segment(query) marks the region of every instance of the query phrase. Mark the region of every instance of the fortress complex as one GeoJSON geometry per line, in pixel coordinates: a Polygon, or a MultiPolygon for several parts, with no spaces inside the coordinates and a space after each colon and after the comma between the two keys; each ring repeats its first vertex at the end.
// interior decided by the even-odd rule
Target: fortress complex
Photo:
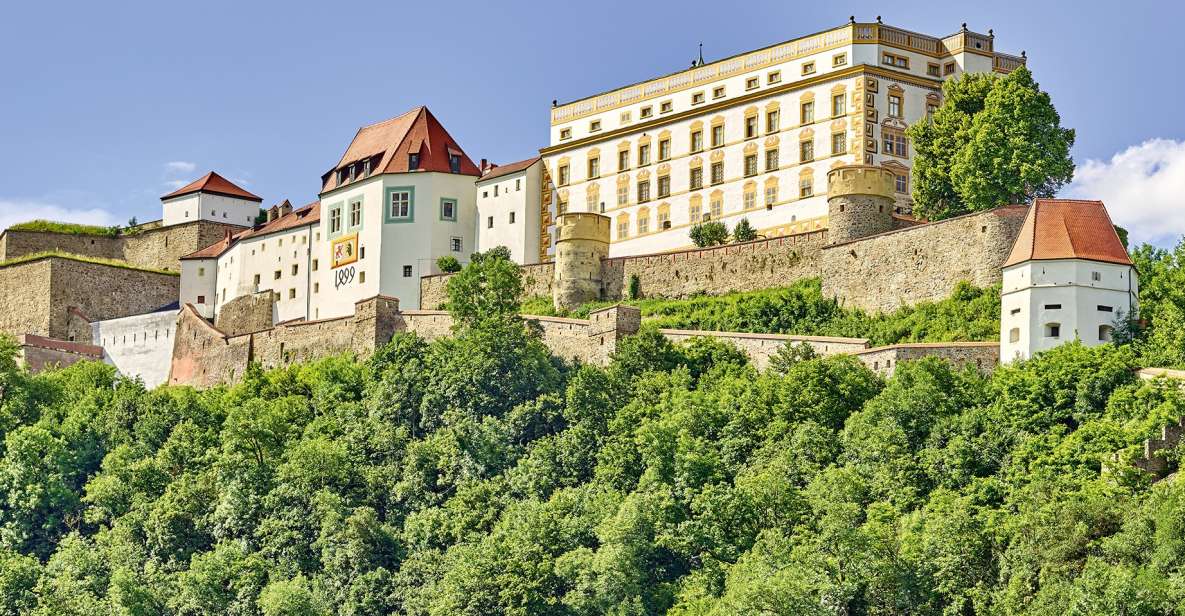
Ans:
{"type": "MultiPolygon", "coordinates": [[[[20,336],[28,365],[40,366],[98,357],[147,382],[208,384],[235,379],[252,360],[274,365],[346,350],[366,354],[402,329],[433,337],[447,332],[447,315],[440,314],[446,283],[436,259],[504,246],[523,270],[527,295],[549,295],[561,310],[589,301],[624,299],[633,289],[648,297],[676,297],[770,288],[808,277],[820,277],[825,295],[873,312],[947,297],[960,280],[984,286],[1005,282],[1002,342],[867,349],[866,340],[814,340],[823,352],[857,352],[874,370],[891,371],[895,361],[935,354],[987,368],[1077,338],[1094,345],[1110,339],[1111,318],[1134,311],[1135,273],[1101,203],[1041,200],[927,224],[911,217],[908,124],[923,120],[941,104],[941,83],[965,72],[1010,72],[1026,60],[994,51],[994,37],[965,29],[940,39],[886,26],[877,21],[840,27],[710,63],[697,59],[688,70],[550,108],[550,143],[535,156],[502,166],[473,160],[425,106],[359,129],[337,161],[319,178],[318,200],[298,208],[286,200],[261,212],[262,199],[214,172],[162,197],[163,220],[113,234],[50,232],[16,228],[0,233],[0,330],[20,336]],[[764,237],[756,242],[703,249],[689,247],[690,226],[709,220],[733,225],[744,216],[764,237]]],[[[638,313],[622,307],[585,321],[548,320],[545,339],[559,355],[597,363],[607,361],[616,337],[636,332],[638,313]]],[[[781,345],[806,341],[808,337],[755,338],[718,332],[751,353],[757,363],[781,345]]],[[[674,339],[707,333],[669,332],[674,339]]]]}

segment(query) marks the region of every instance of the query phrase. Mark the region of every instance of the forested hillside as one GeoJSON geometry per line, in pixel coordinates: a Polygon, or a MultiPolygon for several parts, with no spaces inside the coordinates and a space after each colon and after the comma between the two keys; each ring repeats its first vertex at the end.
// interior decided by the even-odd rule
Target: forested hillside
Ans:
{"type": "Polygon", "coordinates": [[[1155,483],[1110,456],[1130,457],[1157,428],[1185,415],[1185,393],[1174,382],[1137,380],[1138,345],[1087,349],[1074,343],[985,378],[930,360],[905,365],[886,383],[850,358],[780,357],[776,369],[758,374],[735,349],[705,339],[675,346],[650,330],[626,340],[606,369],[559,363],[516,317],[514,270],[503,260],[479,260],[451,281],[456,336],[428,343],[402,334],[366,362],[340,357],[268,372],[254,370],[230,389],[144,388],[93,362],[33,377],[15,367],[10,341],[0,354],[0,614],[472,615],[947,614],[1173,614],[1185,611],[1185,484],[1175,478],[1155,483]]]}

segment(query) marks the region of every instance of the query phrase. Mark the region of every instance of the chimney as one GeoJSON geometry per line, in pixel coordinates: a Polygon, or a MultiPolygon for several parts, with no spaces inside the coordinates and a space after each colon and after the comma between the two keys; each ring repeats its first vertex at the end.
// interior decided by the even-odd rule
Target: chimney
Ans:
{"type": "Polygon", "coordinates": [[[279,216],[284,216],[291,213],[293,208],[289,200],[285,199],[279,207],[279,216]]]}
{"type": "Polygon", "coordinates": [[[273,206],[267,210],[267,217],[266,221],[269,223],[275,220],[278,216],[278,212],[279,210],[277,206],[273,206]]]}

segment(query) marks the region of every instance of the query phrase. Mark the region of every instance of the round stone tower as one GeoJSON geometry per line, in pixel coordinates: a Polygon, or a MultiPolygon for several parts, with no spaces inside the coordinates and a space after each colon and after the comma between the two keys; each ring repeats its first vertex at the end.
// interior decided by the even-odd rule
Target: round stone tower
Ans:
{"type": "Polygon", "coordinates": [[[557,219],[553,287],[553,303],[558,310],[568,310],[588,302],[600,299],[602,278],[602,260],[608,256],[610,229],[610,218],[596,213],[574,212],[559,215],[557,219]]]}
{"type": "Polygon", "coordinates": [[[894,207],[895,175],[891,170],[875,166],[853,165],[833,169],[828,174],[828,238],[830,243],[839,244],[892,230],[892,214],[894,207]]]}

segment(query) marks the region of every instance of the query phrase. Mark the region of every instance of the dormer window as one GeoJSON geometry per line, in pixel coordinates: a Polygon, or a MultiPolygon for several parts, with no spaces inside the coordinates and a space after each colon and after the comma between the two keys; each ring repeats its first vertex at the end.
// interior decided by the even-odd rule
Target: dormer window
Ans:
{"type": "Polygon", "coordinates": [[[371,172],[371,159],[367,158],[363,163],[363,176],[369,176],[371,172]]]}
{"type": "Polygon", "coordinates": [[[356,165],[352,164],[348,166],[349,175],[348,173],[348,181],[353,181],[355,178],[355,171],[356,165]]]}
{"type": "Polygon", "coordinates": [[[338,184],[344,184],[349,180],[349,175],[348,168],[343,168],[338,171],[338,184]]]}
{"type": "Polygon", "coordinates": [[[449,154],[449,161],[450,169],[451,173],[460,173],[460,169],[461,161],[460,156],[455,154],[449,154]]]}
{"type": "Polygon", "coordinates": [[[409,170],[415,170],[419,169],[420,165],[420,157],[419,153],[410,153],[408,160],[408,166],[409,170]]]}

